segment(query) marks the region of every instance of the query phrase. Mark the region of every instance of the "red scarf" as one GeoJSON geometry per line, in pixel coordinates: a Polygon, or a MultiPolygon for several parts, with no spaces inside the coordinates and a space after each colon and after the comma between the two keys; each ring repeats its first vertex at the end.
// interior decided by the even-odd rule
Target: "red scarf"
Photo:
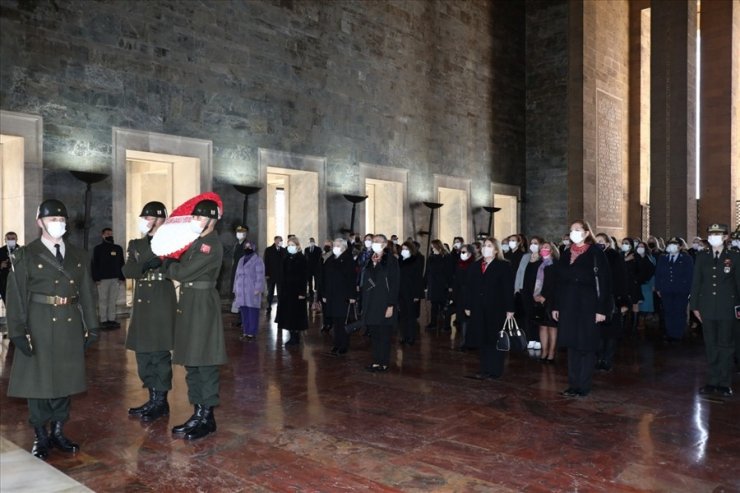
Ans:
{"type": "Polygon", "coordinates": [[[573,264],[576,259],[582,254],[589,249],[590,245],[588,243],[584,243],[582,247],[575,244],[572,244],[570,248],[571,256],[570,260],[570,264],[573,264]]]}

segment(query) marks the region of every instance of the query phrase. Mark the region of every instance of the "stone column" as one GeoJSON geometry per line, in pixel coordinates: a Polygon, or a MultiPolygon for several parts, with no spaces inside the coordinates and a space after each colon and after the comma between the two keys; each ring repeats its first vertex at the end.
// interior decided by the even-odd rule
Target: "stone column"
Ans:
{"type": "Polygon", "coordinates": [[[738,188],[740,179],[740,147],[738,123],[739,100],[738,81],[739,76],[738,59],[740,55],[740,4],[731,0],[713,0],[701,3],[701,104],[700,125],[701,143],[700,156],[701,162],[700,173],[699,234],[705,236],[706,228],[712,223],[720,222],[730,224],[732,228],[737,226],[735,214],[735,201],[740,199],[738,188]]]}
{"type": "Polygon", "coordinates": [[[696,29],[697,5],[696,0],[652,0],[651,11],[652,24],[651,29],[651,185],[650,189],[651,233],[666,238],[676,235],[691,237],[696,234],[695,151],[695,121],[696,29]]]}

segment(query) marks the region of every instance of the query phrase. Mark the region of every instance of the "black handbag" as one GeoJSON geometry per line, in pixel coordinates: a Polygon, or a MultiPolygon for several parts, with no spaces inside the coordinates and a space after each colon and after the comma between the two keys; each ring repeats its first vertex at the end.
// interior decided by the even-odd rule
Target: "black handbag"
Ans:
{"type": "Polygon", "coordinates": [[[508,319],[507,319],[499,333],[496,345],[497,350],[507,352],[505,351],[510,351],[511,346],[510,341],[508,330],[508,319]]]}
{"type": "Polygon", "coordinates": [[[344,329],[347,334],[351,334],[365,327],[364,321],[358,316],[356,303],[348,304],[347,310],[347,314],[345,318],[345,324],[344,329]]]}
{"type": "Polygon", "coordinates": [[[507,320],[509,322],[508,326],[510,341],[511,350],[516,351],[526,351],[528,344],[528,339],[525,331],[519,327],[515,317],[507,320]]]}

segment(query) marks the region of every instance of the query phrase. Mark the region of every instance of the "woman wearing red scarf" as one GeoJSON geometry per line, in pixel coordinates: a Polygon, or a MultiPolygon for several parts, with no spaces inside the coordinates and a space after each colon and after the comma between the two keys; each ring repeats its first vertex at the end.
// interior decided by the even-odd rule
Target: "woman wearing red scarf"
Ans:
{"type": "Polygon", "coordinates": [[[552,313],[553,319],[559,322],[559,345],[568,349],[568,370],[569,386],[562,394],[569,397],[584,397],[589,394],[596,361],[596,354],[600,346],[601,332],[597,324],[606,320],[606,314],[612,313],[612,286],[610,269],[605,254],[595,246],[590,226],[583,219],[572,222],[570,230],[571,247],[564,252],[558,266],[558,284],[552,313]]]}

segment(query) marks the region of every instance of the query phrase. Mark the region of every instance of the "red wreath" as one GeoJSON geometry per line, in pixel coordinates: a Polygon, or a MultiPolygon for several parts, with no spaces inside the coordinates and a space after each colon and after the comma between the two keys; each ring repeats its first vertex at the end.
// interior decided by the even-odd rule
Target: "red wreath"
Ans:
{"type": "Polygon", "coordinates": [[[196,196],[188,200],[173,210],[171,214],[154,235],[152,239],[152,250],[157,256],[178,259],[186,251],[199,235],[191,230],[189,226],[193,210],[198,203],[203,200],[211,200],[217,203],[218,209],[218,217],[221,218],[223,214],[223,204],[219,195],[213,192],[207,192],[196,196]]]}

